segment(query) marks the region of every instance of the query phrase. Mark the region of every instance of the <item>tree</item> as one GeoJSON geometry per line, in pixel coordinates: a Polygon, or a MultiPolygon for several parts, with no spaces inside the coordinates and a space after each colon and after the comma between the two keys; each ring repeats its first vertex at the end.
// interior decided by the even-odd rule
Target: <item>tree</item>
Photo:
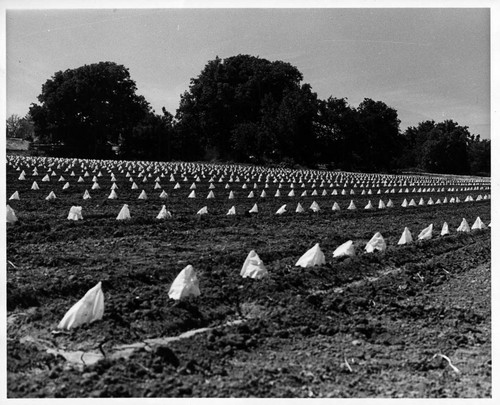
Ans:
{"type": "Polygon", "coordinates": [[[271,159],[278,159],[282,154],[282,148],[287,148],[286,154],[291,154],[289,144],[300,137],[297,131],[308,131],[307,117],[311,116],[309,107],[304,106],[315,98],[309,87],[301,87],[302,74],[293,65],[280,61],[271,62],[265,59],[246,55],[237,55],[223,60],[219,58],[209,61],[199,76],[191,80],[190,88],[181,97],[181,102],[176,115],[180,137],[185,138],[182,142],[191,147],[192,155],[201,158],[241,159],[248,160],[250,156],[265,156],[271,159]],[[287,121],[292,110],[298,113],[293,122],[287,121]],[[291,129],[290,140],[284,133],[286,126],[291,129]],[[195,140],[200,149],[193,145],[195,140]]]}
{"type": "Polygon", "coordinates": [[[34,131],[32,117],[28,114],[22,118],[15,114],[13,114],[7,118],[6,123],[6,136],[8,137],[19,138],[30,141],[34,141],[33,140],[34,131]]]}
{"type": "Polygon", "coordinates": [[[150,114],[150,107],[143,97],[136,94],[136,84],[130,77],[128,69],[112,62],[102,62],[57,72],[42,87],[42,92],[38,97],[39,104],[31,104],[30,113],[33,118],[35,133],[43,141],[63,145],[67,152],[76,157],[104,157],[109,155],[110,145],[132,136],[133,129],[150,114]]]}
{"type": "MultiPolygon", "coordinates": [[[[433,121],[427,121],[419,123],[417,127],[409,127],[404,134],[406,145],[406,151],[412,154],[410,161],[411,163],[424,170],[436,173],[465,174],[470,173],[471,166],[469,161],[471,154],[481,159],[483,155],[477,150],[476,155],[471,149],[476,139],[469,132],[468,127],[459,125],[455,122],[451,120],[447,120],[438,124],[433,121]]],[[[475,166],[484,168],[478,160],[475,166]]]]}
{"type": "Polygon", "coordinates": [[[399,127],[400,121],[396,110],[379,101],[376,101],[366,98],[360,104],[357,109],[360,132],[354,150],[360,154],[364,161],[363,165],[365,169],[374,170],[387,170],[395,167],[402,146],[399,134],[399,127]]]}

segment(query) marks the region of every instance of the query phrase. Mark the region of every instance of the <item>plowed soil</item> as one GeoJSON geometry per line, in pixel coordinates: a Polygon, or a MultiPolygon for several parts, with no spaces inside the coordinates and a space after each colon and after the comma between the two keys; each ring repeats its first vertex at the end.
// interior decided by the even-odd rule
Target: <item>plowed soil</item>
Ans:
{"type": "Polygon", "coordinates": [[[461,201],[472,192],[391,195],[396,207],[382,210],[362,210],[370,196],[355,196],[356,212],[344,210],[353,196],[246,198],[249,189],[230,202],[222,184],[213,192],[221,198],[206,200],[208,181],[198,185],[198,199],[186,199],[191,181],[175,191],[171,182],[166,188],[168,200],[159,199],[160,190],[152,190],[153,181],[148,182],[148,200],[136,200],[140,190],[118,189],[119,200],[108,200],[110,180],[99,180],[103,190],[92,192],[90,185],[73,182],[69,190],[61,191],[62,182],[40,183],[42,175],[18,182],[19,171],[7,168],[7,195],[19,190],[21,200],[9,202],[20,220],[7,228],[7,386],[9,398],[26,397],[298,397],[491,398],[491,229],[460,233],[455,231],[464,217],[471,226],[478,215],[487,224],[491,223],[490,201],[400,208],[403,198],[460,196],[461,201]],[[67,310],[100,280],[105,294],[104,319],[69,331],[55,328],[67,310]],[[177,302],[168,298],[170,283],[187,264],[194,265],[200,284],[201,296],[177,302]],[[268,269],[269,277],[261,280],[243,279],[238,275],[247,254],[254,248],[268,269]],[[306,269],[294,266],[298,258],[317,242],[326,256],[326,265],[306,269]],[[433,222],[434,238],[401,246],[396,245],[406,225],[415,236],[433,222]],[[385,252],[365,254],[363,248],[376,231],[381,233],[389,246],[385,252]],[[354,240],[357,256],[334,260],[332,251],[347,240],[354,240]],[[83,221],[65,220],[71,205],[82,205],[83,221]],[[129,204],[132,220],[119,221],[115,219],[123,203],[129,204]],[[155,220],[163,203],[173,212],[170,220],[155,220]],[[323,210],[314,214],[306,209],[315,199],[323,210]],[[444,221],[450,225],[450,235],[438,236],[444,221]],[[273,213],[284,203],[290,212],[280,216],[273,213]],[[206,204],[210,214],[200,217],[194,213],[206,204]],[[58,198],[50,203],[43,198],[53,189],[58,198]],[[256,201],[260,212],[254,216],[246,213],[256,201]],[[293,212],[299,200],[307,212],[300,214],[293,212]],[[342,206],[341,212],[330,211],[334,200],[342,206]],[[85,188],[90,190],[92,200],[81,200],[85,188]],[[167,339],[203,328],[196,333],[176,339],[167,339]],[[42,190],[29,190],[35,178],[42,190]],[[237,216],[224,215],[235,204],[237,216]]]}

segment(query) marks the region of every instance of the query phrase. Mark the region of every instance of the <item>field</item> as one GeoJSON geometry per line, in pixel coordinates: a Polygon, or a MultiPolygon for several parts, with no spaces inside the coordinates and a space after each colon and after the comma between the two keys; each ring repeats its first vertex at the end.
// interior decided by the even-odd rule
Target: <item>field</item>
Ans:
{"type": "Polygon", "coordinates": [[[7,197],[18,191],[20,200],[8,200],[19,220],[7,226],[7,392],[9,398],[26,397],[331,397],[491,398],[491,229],[456,232],[464,217],[471,227],[478,215],[487,226],[491,222],[489,180],[451,177],[397,176],[283,170],[234,166],[87,161],[7,157],[7,197]],[[68,331],[56,328],[67,310],[101,280],[106,304],[103,319],[68,331]],[[177,274],[190,263],[197,273],[201,295],[177,301],[168,298],[169,287],[177,274]],[[241,267],[251,249],[257,251],[270,275],[260,280],[240,277],[241,267]],[[318,242],[325,255],[327,264],[306,268],[294,266],[301,255],[318,242]],[[364,253],[364,247],[376,232],[381,232],[388,246],[384,252],[364,253]],[[335,259],[331,253],[347,240],[353,240],[357,255],[335,259]],[[66,220],[71,206],[82,206],[83,221],[66,220]],[[405,226],[409,228],[415,241],[405,245],[397,245],[405,226]],[[432,223],[434,227],[432,239],[417,241],[417,234],[432,223]],[[131,219],[119,222],[116,218],[124,203],[129,205],[131,219]],[[173,215],[168,219],[155,219],[163,204],[173,215]],[[394,202],[393,208],[377,209],[379,200],[394,202]],[[450,235],[439,236],[445,220],[449,224],[450,235]],[[107,199],[115,182],[117,199],[107,199]],[[416,202],[416,207],[401,207],[404,200],[416,202]],[[317,212],[308,209],[314,200],[321,209],[317,212]],[[281,215],[274,214],[285,203],[287,212],[281,215]],[[45,200],[51,190],[57,195],[54,201],[45,200]],[[196,198],[187,198],[194,182],[196,198]],[[357,210],[346,210],[352,199],[357,210]],[[305,212],[294,212],[299,201],[305,212]],[[247,213],[257,203],[259,213],[247,213]],[[195,214],[206,205],[207,215],[195,214]],[[100,189],[92,189],[94,175],[100,189]],[[148,199],[137,199],[144,189],[148,199]],[[364,209],[370,199],[375,209],[364,209]],[[236,215],[225,215],[235,205],[236,215]],[[86,189],[92,198],[81,199],[86,189]],[[288,196],[293,182],[295,196],[288,196]],[[40,190],[30,189],[35,180],[40,190]],[[212,189],[215,199],[206,199],[212,189]],[[341,210],[331,210],[336,201],[341,210]],[[231,190],[236,198],[227,199],[231,190]],[[24,169],[25,180],[18,179],[24,169]]]}

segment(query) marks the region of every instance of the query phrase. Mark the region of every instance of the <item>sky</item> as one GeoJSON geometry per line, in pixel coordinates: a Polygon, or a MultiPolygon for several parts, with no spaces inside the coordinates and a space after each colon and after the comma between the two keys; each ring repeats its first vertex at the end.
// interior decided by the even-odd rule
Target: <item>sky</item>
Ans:
{"type": "Polygon", "coordinates": [[[189,89],[190,79],[198,76],[208,62],[218,56],[223,58],[240,54],[247,54],[267,59],[286,61],[297,67],[319,98],[346,97],[351,106],[357,107],[364,98],[382,101],[398,111],[401,130],[427,120],[441,121],[451,119],[484,138],[490,138],[490,11],[486,8],[377,8],[314,8],[206,9],[155,9],[6,10],[6,113],[25,116],[31,103],[36,103],[43,84],[56,72],[102,61],[110,61],[124,65],[137,85],[137,93],[143,95],[157,113],[164,107],[174,115],[179,103],[181,94],[189,89]]]}

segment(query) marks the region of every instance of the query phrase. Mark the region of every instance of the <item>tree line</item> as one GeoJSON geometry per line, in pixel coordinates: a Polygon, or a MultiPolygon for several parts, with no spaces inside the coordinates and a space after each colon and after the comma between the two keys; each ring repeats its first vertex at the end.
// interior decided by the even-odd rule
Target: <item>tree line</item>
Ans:
{"type": "MultiPolygon", "coordinates": [[[[248,55],[237,55],[226,59],[216,58],[208,62],[197,78],[191,78],[189,89],[183,93],[175,116],[163,108],[161,114],[156,113],[142,96],[136,94],[136,85],[125,66],[109,62],[102,62],[57,72],[43,84],[37,103],[31,105],[27,116],[21,119],[28,124],[30,136],[39,142],[58,145],[57,154],[63,156],[152,160],[218,161],[312,167],[322,166],[332,169],[390,172],[407,169],[441,173],[490,175],[490,142],[470,133],[467,127],[450,120],[442,122],[427,121],[401,131],[397,111],[383,102],[366,98],[356,107],[350,106],[346,98],[320,99],[308,83],[303,83],[303,74],[288,62],[268,60],[248,55]]],[[[16,134],[15,119],[7,119],[7,134],[16,134]]]]}

